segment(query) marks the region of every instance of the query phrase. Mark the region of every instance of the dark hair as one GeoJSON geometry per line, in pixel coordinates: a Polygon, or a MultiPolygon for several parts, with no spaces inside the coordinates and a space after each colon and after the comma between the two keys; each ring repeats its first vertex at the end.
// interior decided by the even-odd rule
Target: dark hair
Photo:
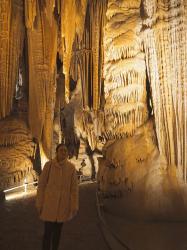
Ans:
{"type": "Polygon", "coordinates": [[[59,143],[61,144],[58,144],[56,148],[56,153],[60,147],[62,147],[66,148],[66,145],[63,143],[59,143]]]}

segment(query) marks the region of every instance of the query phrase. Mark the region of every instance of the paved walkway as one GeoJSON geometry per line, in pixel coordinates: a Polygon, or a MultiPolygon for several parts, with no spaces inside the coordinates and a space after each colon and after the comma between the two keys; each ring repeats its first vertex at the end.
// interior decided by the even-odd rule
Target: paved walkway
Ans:
{"type": "MultiPolygon", "coordinates": [[[[0,250],[41,250],[41,242],[43,231],[43,226],[42,222],[38,218],[37,213],[34,205],[35,199],[34,193],[32,196],[14,200],[6,201],[0,204],[0,250]]],[[[93,184],[80,185],[80,210],[78,215],[75,219],[70,222],[65,224],[62,231],[61,245],[59,250],[108,250],[107,246],[104,240],[101,232],[99,226],[95,201],[95,189],[97,185],[93,184]]]]}

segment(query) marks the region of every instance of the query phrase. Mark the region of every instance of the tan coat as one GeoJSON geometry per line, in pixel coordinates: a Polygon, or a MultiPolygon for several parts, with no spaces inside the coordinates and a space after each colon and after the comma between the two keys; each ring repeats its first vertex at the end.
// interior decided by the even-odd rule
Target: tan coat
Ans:
{"type": "Polygon", "coordinates": [[[45,221],[51,221],[64,222],[72,219],[78,210],[78,185],[76,171],[73,165],[68,160],[64,160],[60,165],[55,158],[53,160],[46,163],[42,172],[39,179],[37,194],[36,201],[36,206],[40,214],[40,218],[45,221]]]}

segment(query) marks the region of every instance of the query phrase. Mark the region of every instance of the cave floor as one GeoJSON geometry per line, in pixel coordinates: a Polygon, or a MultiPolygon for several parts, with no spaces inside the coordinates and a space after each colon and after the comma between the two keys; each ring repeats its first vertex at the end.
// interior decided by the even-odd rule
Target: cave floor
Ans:
{"type": "MultiPolygon", "coordinates": [[[[187,221],[164,222],[160,221],[154,222],[149,222],[133,220],[111,214],[107,209],[102,213],[105,220],[110,229],[112,229],[121,241],[125,243],[131,250],[187,250],[187,221]]],[[[38,218],[37,212],[35,208],[35,200],[36,190],[32,190],[28,195],[5,201],[0,204],[0,250],[41,250],[41,245],[43,230],[43,224],[38,218]]],[[[68,223],[65,223],[63,228],[59,250],[107,250],[108,248],[107,244],[109,244],[112,250],[119,250],[123,249],[111,236],[109,232],[102,227],[99,221],[97,213],[95,194],[96,190],[96,184],[92,183],[93,184],[85,184],[80,186],[80,209],[76,218],[68,223]],[[102,231],[104,231],[105,239],[104,239],[102,231]]],[[[119,204],[117,206],[119,209],[119,204]]]]}
{"type": "MultiPolygon", "coordinates": [[[[103,212],[103,216],[105,221],[107,225],[113,232],[115,238],[117,235],[116,242],[122,242],[116,250],[125,249],[120,247],[122,244],[127,246],[131,250],[187,250],[187,222],[186,218],[182,220],[178,220],[173,218],[173,221],[164,219],[143,219],[132,217],[133,211],[127,215],[127,211],[122,216],[122,210],[121,212],[122,204],[114,199],[113,201],[111,200],[105,203],[105,207],[103,212]]],[[[139,210],[141,206],[139,203],[139,210]]]]}
{"type": "MultiPolygon", "coordinates": [[[[40,250],[43,231],[43,223],[38,218],[37,212],[35,208],[35,197],[36,191],[32,191],[30,195],[12,200],[8,200],[0,204],[0,250],[40,250]]],[[[108,248],[100,230],[95,199],[95,194],[96,184],[85,184],[80,186],[80,210],[77,217],[71,221],[64,224],[62,231],[61,241],[59,250],[107,250],[108,248]]]]}

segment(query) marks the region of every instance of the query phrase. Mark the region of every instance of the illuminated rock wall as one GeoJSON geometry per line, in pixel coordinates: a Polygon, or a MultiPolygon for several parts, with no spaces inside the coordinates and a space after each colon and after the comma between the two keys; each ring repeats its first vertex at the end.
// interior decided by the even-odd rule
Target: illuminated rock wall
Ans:
{"type": "Polygon", "coordinates": [[[105,27],[104,42],[105,57],[104,64],[104,69],[105,83],[104,81],[106,103],[105,104],[106,136],[107,139],[120,138],[131,135],[132,136],[136,130],[136,128],[144,124],[148,117],[147,111],[146,92],[146,74],[145,55],[141,47],[140,30],[141,32],[140,1],[108,1],[107,18],[107,23],[105,27]]]}
{"type": "Polygon", "coordinates": [[[101,159],[101,170],[99,174],[99,181],[105,192],[108,186],[109,193],[114,193],[127,188],[130,184],[134,185],[136,181],[129,175],[128,170],[132,167],[135,174],[138,170],[139,162],[134,162],[134,158],[142,159],[146,158],[150,148],[155,147],[150,139],[150,132],[154,137],[154,131],[153,126],[149,126],[149,134],[140,128],[146,123],[150,116],[147,103],[148,98],[146,82],[147,78],[146,71],[145,54],[142,45],[141,33],[142,23],[140,13],[140,7],[141,1],[108,1],[108,8],[106,13],[107,19],[104,35],[104,74],[105,78],[104,85],[106,103],[104,107],[105,119],[105,129],[104,133],[106,141],[104,149],[104,160],[101,159]],[[145,148],[142,141],[137,139],[137,135],[147,141],[145,148]],[[141,145],[141,149],[136,148],[136,153],[134,151],[133,143],[137,145],[141,145]],[[135,154],[139,155],[136,158],[135,154]]]}
{"type": "Polygon", "coordinates": [[[187,121],[186,116],[186,100],[187,96],[186,87],[186,5],[186,1],[140,1],[109,1],[108,6],[104,40],[105,56],[104,66],[105,72],[105,95],[106,99],[105,110],[105,121],[106,129],[105,133],[106,143],[103,149],[104,158],[99,160],[100,164],[98,179],[100,187],[106,196],[125,196],[121,209],[125,211],[127,207],[137,214],[138,202],[142,204],[141,209],[148,214],[162,218],[177,218],[184,215],[187,208],[186,198],[186,159],[187,155],[186,134],[187,121]],[[128,109],[130,103],[132,107],[138,106],[141,99],[144,114],[137,112],[137,119],[132,120],[132,110],[128,109]],[[140,62],[136,60],[138,54],[143,55],[140,62]],[[144,84],[140,85],[138,79],[142,79],[144,84]],[[131,74],[132,69],[139,74],[131,74]],[[142,92],[138,91],[142,85],[142,92]]]}
{"type": "Polygon", "coordinates": [[[186,33],[187,29],[186,17],[186,1],[143,1],[142,12],[142,17],[144,30],[142,32],[143,44],[145,51],[147,69],[150,83],[153,102],[157,137],[160,153],[165,156],[169,165],[176,165],[184,179],[186,182],[187,172],[186,174],[187,164],[187,144],[186,140],[187,136],[187,74],[186,75],[187,69],[187,37],[186,33]]]}
{"type": "Polygon", "coordinates": [[[22,53],[23,47],[24,34],[23,11],[23,2],[18,0],[13,1],[9,0],[4,0],[0,2],[0,119],[6,117],[11,112],[12,108],[14,91],[15,91],[15,87],[18,76],[19,62],[22,53]]]}
{"type": "MultiPolygon", "coordinates": [[[[122,138],[133,135],[138,128],[143,125],[148,118],[148,107],[151,112],[149,104],[151,102],[152,113],[155,119],[156,133],[156,139],[160,155],[166,158],[167,166],[176,166],[179,176],[186,180],[186,169],[187,165],[186,160],[187,153],[186,142],[186,128],[187,124],[186,113],[186,100],[187,96],[186,87],[186,21],[185,2],[173,1],[108,1],[107,20],[104,39],[105,57],[104,65],[105,73],[105,95],[106,99],[105,110],[105,118],[106,128],[105,135],[107,140],[122,138]]],[[[127,164],[120,158],[123,158],[123,152],[116,157],[115,161],[124,166],[127,164]]],[[[121,173],[117,173],[120,179],[121,173]]],[[[146,152],[142,153],[142,158],[146,152]]]]}
{"type": "MultiPolygon", "coordinates": [[[[53,121],[55,101],[56,82],[55,78],[57,46],[57,24],[54,16],[53,15],[49,21],[50,14],[49,16],[45,11],[45,7],[38,3],[37,6],[38,11],[32,28],[28,27],[27,30],[28,46],[29,86],[29,123],[33,136],[42,142],[43,150],[47,157],[51,157],[51,153],[53,125],[53,121]]],[[[28,5],[30,1],[26,1],[28,5]]],[[[54,9],[51,9],[52,14],[54,9]]]]}
{"type": "MultiPolygon", "coordinates": [[[[21,122],[27,124],[25,128],[29,127],[28,133],[30,139],[36,141],[40,147],[40,155],[43,167],[46,160],[52,157],[52,147],[54,146],[53,139],[57,135],[57,142],[61,142],[61,131],[59,131],[60,110],[63,106],[65,102],[65,94],[68,101],[69,97],[69,72],[72,53],[72,47],[75,35],[81,37],[83,31],[85,14],[87,5],[87,0],[74,1],[52,0],[47,1],[33,0],[29,1],[25,0],[18,1],[4,0],[0,2],[0,119],[4,122],[3,118],[9,117],[9,119],[20,119],[20,111],[24,109],[26,99],[27,112],[21,118],[21,122]],[[63,63],[63,67],[60,73],[64,73],[65,77],[66,93],[60,94],[55,92],[59,90],[56,83],[57,67],[56,62],[57,56],[57,52],[63,63]],[[23,81],[26,92],[19,102],[19,111],[15,114],[16,105],[15,97],[19,79],[19,73],[23,63],[24,65],[24,75],[26,76],[23,81]],[[55,106],[57,95],[57,103],[60,95],[63,99],[60,104],[55,106]]],[[[5,179],[5,170],[7,169],[7,174],[11,175],[14,180],[14,172],[19,171],[23,174],[23,166],[29,165],[29,170],[32,166],[31,159],[31,155],[27,154],[23,157],[18,157],[24,150],[20,145],[15,154],[11,154],[8,161],[16,164],[11,164],[7,163],[9,167],[2,170],[5,179]],[[18,162],[20,167],[17,166],[18,162]]],[[[9,151],[9,146],[4,152],[4,143],[1,148],[6,155],[9,151]]],[[[17,181],[11,183],[4,180],[9,186],[18,183],[17,181]]],[[[17,124],[13,123],[12,128],[14,125],[16,130],[17,124]]],[[[6,132],[4,125],[0,124],[4,130],[6,132]]],[[[22,137],[22,130],[19,136],[22,137]]],[[[26,144],[22,144],[24,148],[26,144]]]]}
{"type": "Polygon", "coordinates": [[[31,160],[34,155],[35,151],[35,145],[32,140],[32,136],[29,131],[26,124],[21,119],[15,118],[6,118],[0,122],[0,173],[1,171],[0,178],[0,190],[8,188],[17,185],[23,185],[25,178],[27,178],[27,181],[33,181],[36,177],[31,160]]]}

